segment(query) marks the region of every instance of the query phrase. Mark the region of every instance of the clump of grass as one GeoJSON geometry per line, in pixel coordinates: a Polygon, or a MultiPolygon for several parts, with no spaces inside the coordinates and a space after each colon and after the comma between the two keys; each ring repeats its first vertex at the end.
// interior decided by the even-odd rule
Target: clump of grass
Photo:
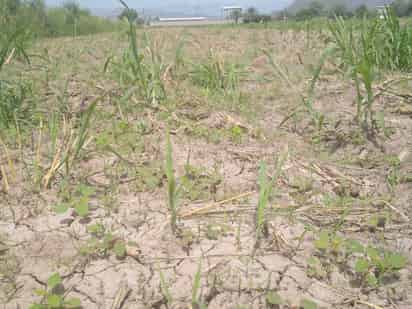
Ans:
{"type": "Polygon", "coordinates": [[[223,59],[215,54],[211,48],[210,50],[206,62],[199,64],[195,64],[191,73],[192,80],[195,84],[200,86],[210,91],[214,91],[235,92],[239,89],[239,84],[241,71],[238,65],[224,61],[223,59]]]}
{"type": "MultiPolygon", "coordinates": [[[[7,129],[16,124],[16,119],[26,119],[30,117],[28,112],[29,108],[24,105],[24,101],[29,95],[31,90],[28,84],[24,82],[7,80],[9,81],[0,79],[0,128],[7,129]]],[[[0,34],[0,74],[4,66],[14,57],[21,56],[28,62],[30,61],[26,53],[26,49],[28,41],[27,30],[23,29],[20,25],[16,25],[16,29],[5,27],[0,34]]]]}
{"type": "MultiPolygon", "coordinates": [[[[61,124],[58,129],[55,121],[50,128],[51,137],[53,138],[52,143],[52,150],[54,150],[53,158],[42,181],[43,187],[48,188],[51,181],[60,170],[61,168],[65,167],[66,175],[69,175],[72,167],[78,160],[81,152],[87,145],[90,141],[89,130],[92,117],[95,111],[96,106],[99,99],[97,99],[91,103],[85,111],[81,113],[77,131],[75,128],[76,126],[75,121],[68,121],[64,116],[61,124]],[[61,131],[61,140],[58,146],[57,144],[57,130],[61,131]]],[[[42,127],[40,127],[40,140],[42,135],[42,127]]],[[[39,147],[41,147],[41,139],[39,142],[39,147]]]]}

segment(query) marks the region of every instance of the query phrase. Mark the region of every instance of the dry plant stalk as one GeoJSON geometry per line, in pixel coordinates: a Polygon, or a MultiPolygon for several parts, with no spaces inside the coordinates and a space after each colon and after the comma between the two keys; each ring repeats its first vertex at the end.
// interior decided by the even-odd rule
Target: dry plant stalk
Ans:
{"type": "Polygon", "coordinates": [[[2,147],[5,158],[3,162],[3,156],[0,157],[0,180],[2,180],[3,184],[3,191],[7,193],[9,192],[10,184],[10,177],[9,177],[5,166],[7,165],[13,180],[16,176],[16,174],[14,164],[7,146],[6,145],[0,137],[0,144],[2,147]]]}

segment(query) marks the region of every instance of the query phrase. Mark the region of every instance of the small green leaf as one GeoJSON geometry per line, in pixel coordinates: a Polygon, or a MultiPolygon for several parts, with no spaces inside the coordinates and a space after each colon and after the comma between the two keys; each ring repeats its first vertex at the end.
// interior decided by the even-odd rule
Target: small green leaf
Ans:
{"type": "Polygon", "coordinates": [[[366,278],[367,283],[371,286],[374,287],[378,285],[378,281],[375,275],[371,273],[367,275],[366,278]]]}
{"type": "Polygon", "coordinates": [[[31,305],[30,305],[29,309],[43,309],[46,308],[42,305],[38,304],[33,304],[31,305]]]}
{"type": "Polygon", "coordinates": [[[381,258],[379,252],[376,248],[368,247],[366,251],[368,256],[375,262],[379,261],[381,258]]]}
{"type": "Polygon", "coordinates": [[[271,305],[281,305],[283,302],[281,298],[278,293],[270,291],[270,292],[267,293],[266,298],[267,303],[271,305]]]}
{"type": "Polygon", "coordinates": [[[346,243],[347,248],[350,253],[362,253],[364,252],[364,248],[362,244],[356,240],[348,240],[346,243]]]}
{"type": "Polygon", "coordinates": [[[320,261],[319,260],[318,258],[314,257],[310,257],[307,261],[308,264],[312,266],[314,265],[318,265],[320,261]]]}
{"type": "Polygon", "coordinates": [[[54,209],[57,214],[62,214],[66,213],[69,208],[69,205],[63,203],[63,204],[56,205],[54,209]]]}
{"type": "Polygon", "coordinates": [[[66,308],[80,308],[81,306],[81,300],[77,298],[70,298],[70,299],[64,302],[66,308]]]}
{"type": "Polygon", "coordinates": [[[325,250],[329,248],[330,244],[330,238],[329,233],[325,231],[321,231],[319,238],[319,239],[314,242],[316,248],[321,250],[325,250]]]}
{"type": "Polygon", "coordinates": [[[48,292],[43,289],[37,289],[33,292],[38,296],[45,296],[47,293],[48,292]]]}
{"type": "Polygon", "coordinates": [[[59,295],[53,294],[52,294],[47,297],[47,304],[48,304],[50,308],[60,308],[62,304],[62,299],[59,295]]]}
{"type": "Polygon", "coordinates": [[[407,258],[406,257],[396,253],[394,254],[390,254],[388,257],[388,261],[391,268],[397,270],[401,269],[405,267],[407,262],[407,258]]]}
{"type": "Polygon", "coordinates": [[[85,185],[83,185],[83,184],[79,186],[78,189],[82,196],[87,197],[89,197],[95,193],[95,191],[92,187],[85,185]]]}
{"type": "Polygon", "coordinates": [[[365,259],[358,259],[356,262],[355,267],[355,271],[358,273],[366,273],[369,269],[369,262],[365,259]]]}
{"type": "Polygon", "coordinates": [[[301,301],[301,304],[300,304],[303,309],[317,309],[317,304],[314,302],[310,300],[305,299],[301,301]]]}
{"type": "Polygon", "coordinates": [[[88,203],[89,201],[87,197],[82,197],[75,207],[75,210],[77,214],[81,217],[85,217],[87,216],[89,212],[89,208],[88,203]]]}
{"type": "Polygon", "coordinates": [[[117,242],[116,242],[113,248],[113,250],[117,257],[121,258],[125,257],[126,253],[126,248],[124,243],[119,241],[117,242]]]}
{"type": "Polygon", "coordinates": [[[54,273],[48,278],[47,283],[48,288],[51,289],[55,288],[58,285],[62,283],[62,280],[59,274],[58,273],[54,273]]]}
{"type": "Polygon", "coordinates": [[[92,234],[100,234],[104,233],[105,228],[104,227],[102,224],[96,223],[98,224],[93,224],[88,226],[87,229],[88,232],[92,234]]]}

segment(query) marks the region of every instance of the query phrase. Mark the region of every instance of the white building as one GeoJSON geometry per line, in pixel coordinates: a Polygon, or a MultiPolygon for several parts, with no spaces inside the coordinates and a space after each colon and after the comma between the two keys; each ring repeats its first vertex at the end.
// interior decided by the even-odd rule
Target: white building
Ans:
{"type": "Polygon", "coordinates": [[[242,7],[236,6],[224,6],[222,9],[222,14],[224,19],[229,19],[233,18],[233,16],[237,13],[235,12],[239,13],[239,16],[241,16],[243,9],[242,7]]]}

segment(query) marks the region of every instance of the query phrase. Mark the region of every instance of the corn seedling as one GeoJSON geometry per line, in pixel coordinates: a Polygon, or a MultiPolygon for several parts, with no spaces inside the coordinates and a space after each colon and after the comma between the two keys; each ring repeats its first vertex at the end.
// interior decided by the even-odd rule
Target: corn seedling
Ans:
{"type": "Polygon", "coordinates": [[[374,129],[376,122],[373,104],[376,98],[373,91],[373,85],[377,80],[378,72],[382,70],[391,70],[410,71],[412,68],[412,32],[410,28],[406,26],[402,27],[398,18],[391,8],[387,7],[384,12],[384,16],[383,20],[378,19],[372,20],[364,18],[359,27],[358,31],[354,31],[354,26],[352,21],[346,21],[341,17],[337,17],[334,22],[329,22],[329,31],[336,49],[335,55],[340,60],[340,65],[352,80],[355,86],[357,97],[357,113],[356,118],[359,124],[366,130],[374,129]]]}
{"type": "Polygon", "coordinates": [[[263,162],[260,163],[258,182],[259,188],[259,194],[258,203],[256,211],[256,239],[255,248],[258,248],[260,246],[260,242],[265,233],[266,226],[265,211],[269,202],[270,196],[272,195],[273,189],[276,185],[279,178],[282,172],[282,167],[286,158],[284,155],[278,158],[276,168],[275,175],[270,179],[268,179],[267,172],[267,165],[263,162]]]}
{"type": "Polygon", "coordinates": [[[176,235],[177,229],[177,212],[178,204],[177,206],[178,192],[177,183],[174,172],[173,161],[173,151],[169,132],[167,132],[166,156],[166,164],[165,169],[167,178],[168,198],[168,207],[170,212],[171,218],[171,226],[172,230],[176,235]]]}
{"type": "Polygon", "coordinates": [[[166,302],[167,308],[171,308],[173,301],[172,294],[171,296],[170,290],[166,281],[163,273],[159,266],[158,268],[160,279],[160,285],[161,291],[166,302]]]}
{"type": "Polygon", "coordinates": [[[194,280],[192,288],[192,299],[191,301],[192,305],[192,309],[199,309],[208,308],[203,304],[202,304],[200,300],[199,291],[201,287],[201,268],[202,264],[200,259],[198,266],[197,272],[195,273],[194,280]]]}

